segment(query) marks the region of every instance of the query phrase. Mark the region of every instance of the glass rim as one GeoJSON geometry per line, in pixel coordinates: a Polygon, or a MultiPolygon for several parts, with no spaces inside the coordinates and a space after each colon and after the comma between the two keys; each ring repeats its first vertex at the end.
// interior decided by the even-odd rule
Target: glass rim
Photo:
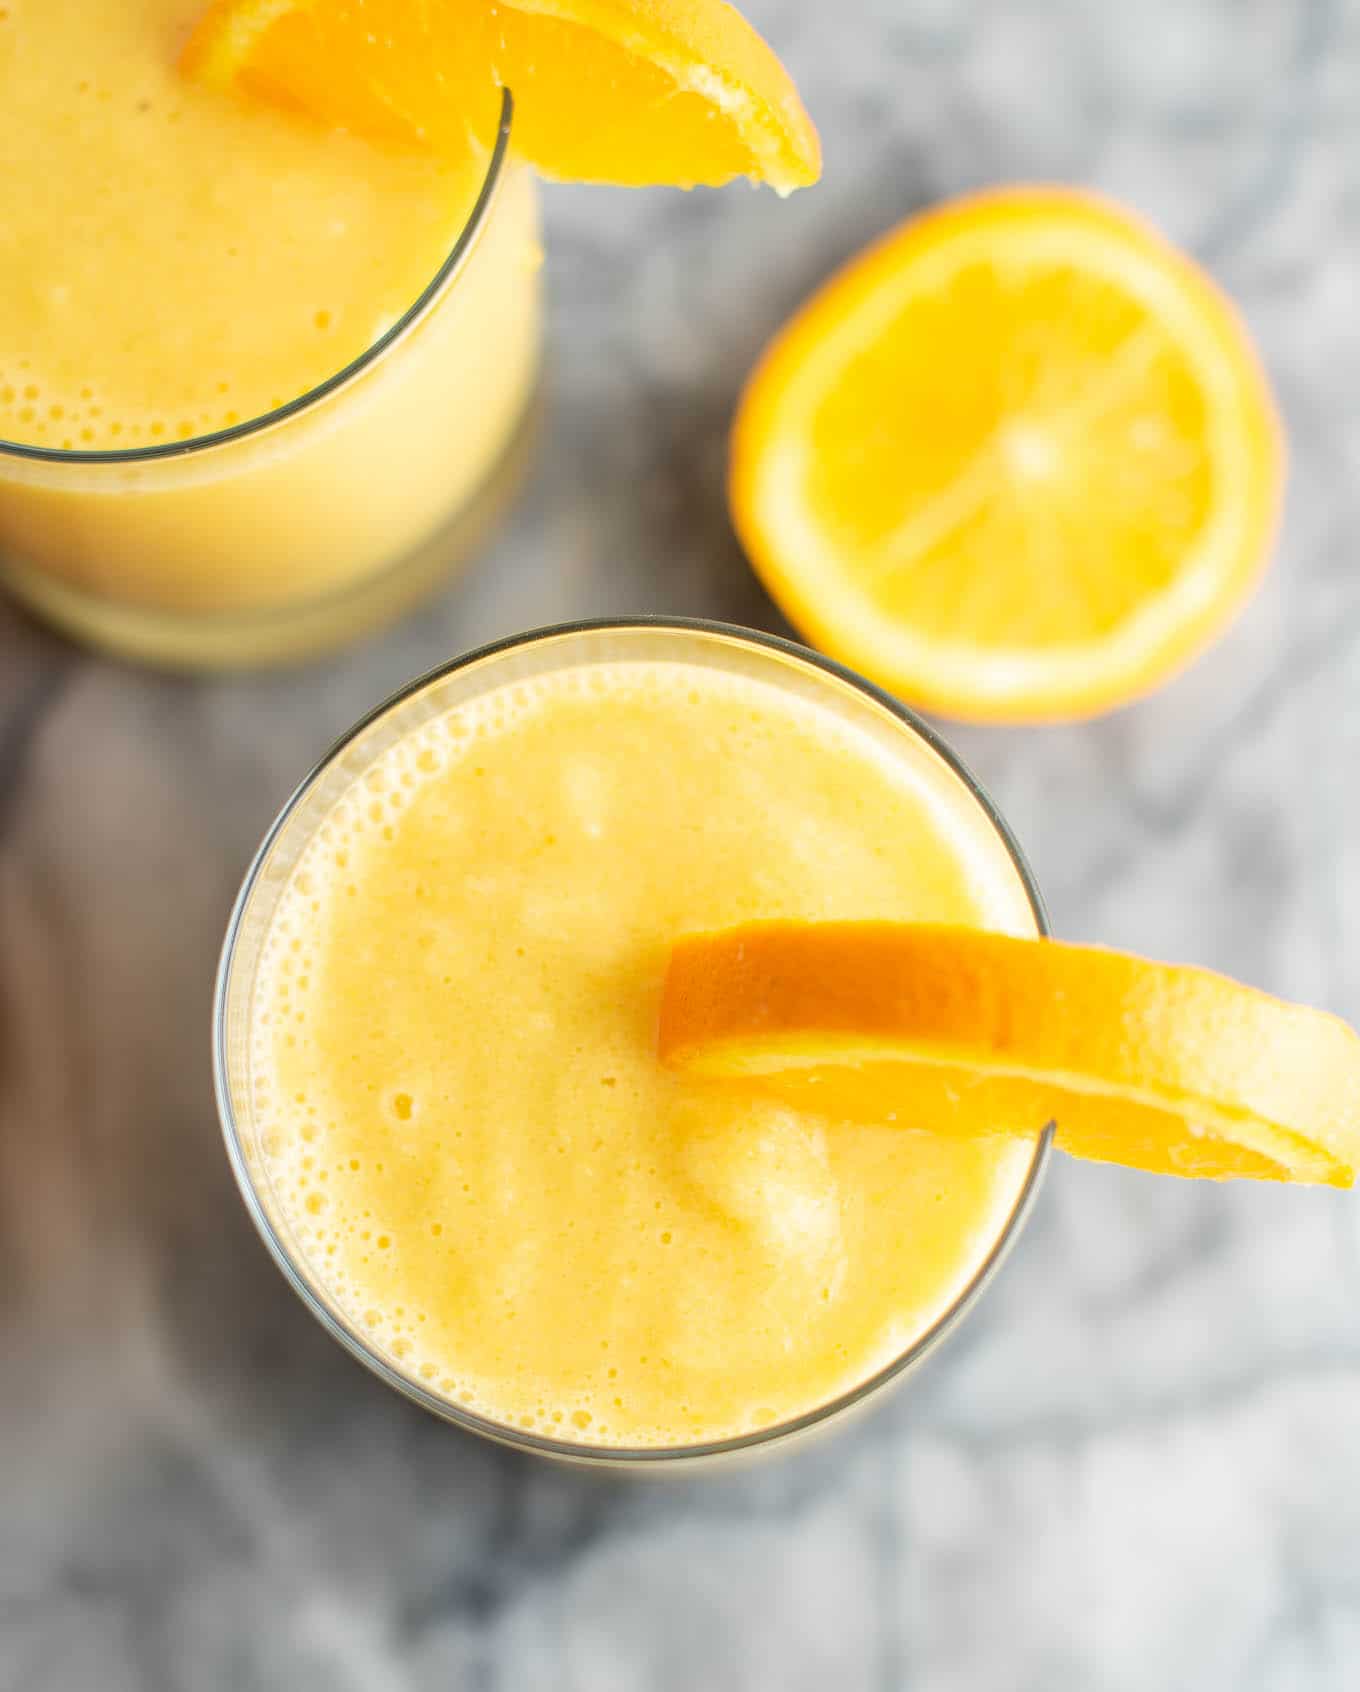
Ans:
{"type": "Polygon", "coordinates": [[[123,465],[161,462],[193,456],[256,437],[312,409],[361,378],[423,322],[454,281],[483,228],[505,172],[515,104],[509,88],[503,88],[496,134],[477,195],[453,244],[429,282],[399,318],[348,363],[312,387],[279,406],[219,430],[153,445],[107,449],[66,449],[0,439],[0,464],[7,458],[48,465],[123,465]]]}
{"type": "Polygon", "coordinates": [[[757,1452],[833,1420],[865,1402],[915,1366],[951,1332],[993,1278],[1028,1217],[1052,1150],[1053,1124],[1040,1131],[1018,1195],[983,1260],[944,1312],[891,1361],[842,1394],[797,1415],[751,1432],[713,1440],[665,1446],[608,1446],[574,1442],[511,1427],[454,1403],[401,1372],[320,1296],[265,1209],[247,1160],[233,1103],[227,1060],[226,1018],[233,967],[247,909],[276,842],[321,777],[371,726],[415,696],[461,670],[512,651],[566,636],[653,629],[712,636],[773,651],[853,687],[914,732],[963,784],[997,834],[1023,885],[1040,937],[1050,933],[1043,897],[1018,841],[980,783],[938,733],[912,709],[841,663],[784,637],[716,620],[655,615],[578,619],[533,629],[478,646],[414,678],[360,717],[315,763],[282,805],[251,860],[231,910],[216,976],[212,1019],[213,1081],[217,1109],[232,1172],[254,1226],[291,1288],[334,1340],[384,1383],[437,1418],[498,1443],[546,1457],[602,1467],[692,1462],[757,1452]]]}

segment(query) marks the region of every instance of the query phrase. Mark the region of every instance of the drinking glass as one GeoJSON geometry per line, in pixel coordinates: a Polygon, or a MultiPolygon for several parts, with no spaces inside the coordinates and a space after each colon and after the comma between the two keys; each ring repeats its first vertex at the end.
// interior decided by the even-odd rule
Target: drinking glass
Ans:
{"type": "Polygon", "coordinates": [[[360,356],[307,393],[262,416],[188,440],[110,451],[64,450],[0,441],[0,584],[66,632],[126,656],[179,667],[230,667],[288,660],[344,641],[398,614],[435,586],[464,557],[515,484],[531,432],[540,329],[538,216],[533,178],[509,156],[513,103],[508,91],[479,194],[445,261],[417,301],[360,356]]]}
{"type": "Polygon", "coordinates": [[[975,1305],[1026,1218],[1050,1152],[1051,1128],[1040,1134],[1014,1202],[953,1305],[885,1367],[831,1402],[816,1405],[796,1418],[735,1438],[669,1447],[622,1448],[557,1439],[494,1422],[441,1395],[380,1347],[332,1296],[293,1228],[272,1181],[255,1114],[251,1035],[256,981],[273,914],[308,844],[339,801],[394,744],[425,724],[498,688],[573,667],[612,662],[697,664],[779,687],[872,737],[888,756],[933,759],[975,810],[981,849],[994,853],[998,871],[1014,876],[1032,911],[1037,932],[1048,932],[1041,897],[1018,846],[981,788],[929,726],[897,701],[833,661],[775,637],[712,622],[638,618],[574,624],[521,635],[469,654],[414,682],[362,719],[303,781],[272,825],[249,870],[231,917],[220,966],[214,1017],[214,1063],[216,1094],[229,1157],[248,1211],[268,1248],[297,1294],[332,1336],[389,1385],[447,1422],[528,1452],[612,1469],[690,1466],[767,1451],[835,1422],[872,1400],[918,1365],[975,1305]]]}

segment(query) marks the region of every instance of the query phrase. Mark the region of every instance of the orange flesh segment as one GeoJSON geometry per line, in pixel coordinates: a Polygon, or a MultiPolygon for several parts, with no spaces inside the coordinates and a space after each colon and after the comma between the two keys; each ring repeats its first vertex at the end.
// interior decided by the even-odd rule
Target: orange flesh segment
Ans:
{"type": "Polygon", "coordinates": [[[786,191],[816,181],[821,169],[819,139],[788,74],[763,39],[726,0],[525,0],[513,5],[474,0],[214,0],[184,51],[184,68],[195,77],[386,143],[453,154],[491,139],[505,86],[515,95],[514,148],[543,174],[561,179],[623,184],[716,185],[744,175],[786,191]]]}
{"type": "Polygon", "coordinates": [[[880,1122],[952,1134],[1031,1133],[1053,1120],[1058,1146],[1074,1155],[1165,1174],[1286,1180],[1351,1186],[1360,1160],[1360,1038],[1338,1017],[1284,1002],[1208,971],[1153,962],[1121,953],[947,925],[773,922],[682,938],[673,948],[658,1031],[661,1060],[694,1076],[749,1086],[825,1117],[880,1122]]]}
{"type": "Polygon", "coordinates": [[[744,390],[733,433],[729,490],[733,520],[755,568],[790,619],[818,646],[908,700],[960,718],[1019,721],[1084,716],[1122,704],[1162,682],[1209,641],[1240,606],[1266,561],[1281,496],[1283,451],[1275,406],[1246,332],[1229,302],[1194,262],[1121,207],[1067,188],[1037,186],[988,192],[931,210],[894,230],[835,275],[776,336],[744,390]]]}

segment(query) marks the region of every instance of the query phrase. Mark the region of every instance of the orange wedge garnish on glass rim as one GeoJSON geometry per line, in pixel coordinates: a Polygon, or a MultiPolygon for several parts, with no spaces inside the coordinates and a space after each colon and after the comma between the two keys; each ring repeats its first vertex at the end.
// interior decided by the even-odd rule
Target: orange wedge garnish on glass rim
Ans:
{"type": "Polygon", "coordinates": [[[837,274],[778,334],[744,391],[733,435],[730,488],[733,519],[756,570],[787,615],[816,645],[907,700],[963,719],[1019,721],[1083,716],[1122,704],[1166,679],[1218,633],[1247,595],[1268,556],[1282,485],[1282,445],[1274,405],[1246,332],[1228,301],[1201,270],[1141,221],[1098,197],[1059,187],[999,190],[950,204],[904,224],[837,274]]]}
{"type": "Polygon", "coordinates": [[[763,39],[726,0],[419,0],[214,0],[189,42],[183,63],[189,74],[376,140],[460,156],[471,128],[489,137],[499,111],[498,89],[508,87],[516,98],[512,143],[517,153],[549,177],[621,184],[718,185],[742,174],[785,191],[816,181],[821,166],[818,138],[787,73],[763,39]]]}
{"type": "Polygon", "coordinates": [[[1075,1155],[1156,1172],[1218,1179],[1239,1176],[1350,1186],[1360,1159],[1360,1038],[1339,1018],[1281,1001],[1207,971],[1158,963],[1110,951],[944,925],[772,922],[684,938],[674,947],[665,986],[658,1044],[663,1061],[696,1077],[751,1086],[818,1115],[957,1134],[1036,1133],[1052,1120],[1058,1147],[1075,1155]]]}

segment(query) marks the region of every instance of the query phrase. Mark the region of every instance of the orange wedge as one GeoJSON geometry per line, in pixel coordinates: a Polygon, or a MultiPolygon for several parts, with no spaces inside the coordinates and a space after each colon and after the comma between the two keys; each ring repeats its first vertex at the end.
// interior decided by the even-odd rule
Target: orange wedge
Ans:
{"type": "Polygon", "coordinates": [[[997,191],[949,204],[899,227],[830,281],[777,336],[747,385],[735,422],[729,483],[733,520],[758,573],[791,620],[818,646],[908,700],[961,719],[1015,721],[1083,717],[1123,704],[1165,680],[1219,632],[1248,594],[1266,560],[1280,505],[1283,453],[1275,406],[1245,330],[1228,301],[1195,265],[1142,222],[1106,201],[1061,187],[997,191]]]}
{"type": "Polygon", "coordinates": [[[625,184],[718,185],[742,174],[785,191],[816,181],[820,169],[819,141],[790,78],[767,44],[726,0],[519,0],[515,5],[478,0],[213,0],[187,46],[183,63],[189,74],[380,141],[460,155],[471,131],[487,138],[499,111],[498,88],[509,87],[516,98],[513,147],[544,174],[559,178],[625,184]]]}
{"type": "Polygon", "coordinates": [[[684,938],[672,950],[658,1036],[663,1062],[701,1078],[744,1083],[816,1114],[959,1134],[1036,1133],[1053,1120],[1057,1146],[1075,1155],[1161,1173],[1220,1179],[1239,1176],[1350,1186],[1360,1159],[1360,1037],[1334,1016],[1280,1001],[1215,974],[1108,951],[946,925],[774,922],[684,938]]]}

